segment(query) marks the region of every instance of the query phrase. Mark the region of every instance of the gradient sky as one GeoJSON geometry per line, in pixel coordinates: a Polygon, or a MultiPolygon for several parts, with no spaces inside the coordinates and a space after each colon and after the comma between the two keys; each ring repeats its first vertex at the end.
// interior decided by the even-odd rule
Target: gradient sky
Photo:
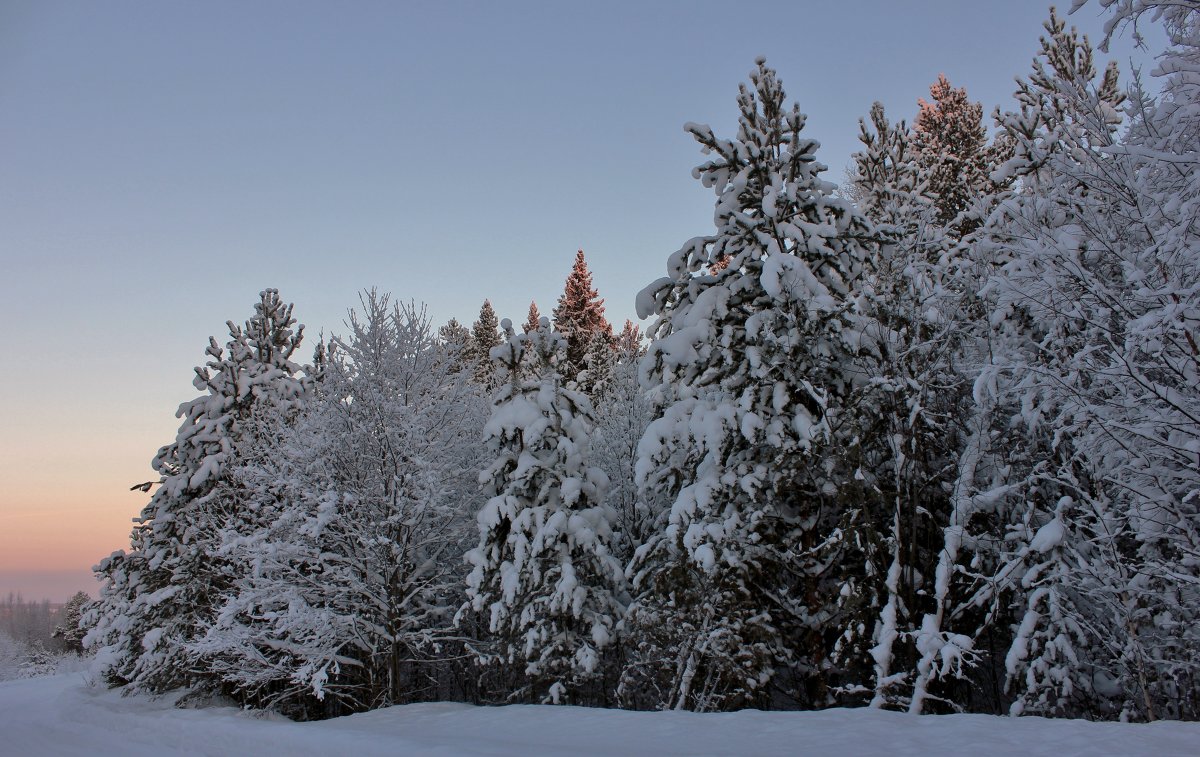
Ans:
{"type": "MultiPolygon", "coordinates": [[[[616,324],[632,317],[635,292],[663,273],[666,257],[688,238],[711,231],[712,194],[690,178],[701,155],[681,127],[685,121],[707,122],[727,136],[734,122],[736,89],[761,53],[779,71],[790,97],[800,103],[832,181],[839,181],[856,145],[857,121],[879,99],[893,118],[913,118],[918,99],[941,71],[986,106],[1009,105],[1015,75],[1027,72],[1048,7],[1046,2],[592,2],[80,2],[5,0],[0,6],[0,316],[6,332],[0,353],[0,592],[61,601],[78,589],[96,590],[88,568],[127,541],[131,521],[147,498],[127,488],[154,476],[148,461],[175,434],[177,405],[195,394],[189,382],[210,334],[222,337],[226,319],[245,320],[262,287],[278,287],[312,335],[337,330],[360,289],[372,286],[427,303],[434,320],[473,320],[486,297],[502,316],[522,319],[532,298],[548,313],[581,246],[616,324]]],[[[1102,23],[1091,5],[1069,19],[1096,39],[1102,23]]],[[[1127,42],[1113,50],[1128,71],[1127,42]]]]}

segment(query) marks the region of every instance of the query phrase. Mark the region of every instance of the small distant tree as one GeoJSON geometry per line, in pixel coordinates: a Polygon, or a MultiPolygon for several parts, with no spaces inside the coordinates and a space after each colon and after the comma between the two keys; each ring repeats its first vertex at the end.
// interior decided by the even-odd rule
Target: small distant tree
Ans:
{"type": "Polygon", "coordinates": [[[471,354],[475,367],[475,378],[481,384],[487,387],[493,386],[495,379],[495,372],[490,356],[491,350],[500,344],[502,339],[499,329],[499,322],[490,300],[485,300],[481,307],[478,320],[474,322],[471,332],[471,354]]]}
{"type": "Polygon", "coordinates": [[[630,359],[640,358],[645,352],[639,327],[627,319],[622,330],[615,338],[615,349],[618,355],[618,361],[623,362],[630,359]]]}
{"type": "Polygon", "coordinates": [[[451,318],[448,322],[438,329],[438,336],[440,341],[444,344],[464,347],[468,344],[471,337],[471,331],[460,323],[456,318],[451,318]]]}
{"type": "Polygon", "coordinates": [[[472,350],[472,335],[470,329],[464,326],[455,318],[451,318],[448,322],[438,329],[438,340],[442,346],[452,358],[453,367],[457,370],[461,370],[468,366],[473,357],[472,350]]]}
{"type": "Polygon", "coordinates": [[[593,286],[591,273],[588,269],[583,250],[579,250],[554,312],[554,327],[567,341],[565,362],[558,368],[567,382],[576,381],[579,374],[587,369],[587,355],[597,335],[612,340],[612,328],[604,316],[604,301],[593,286]]]}
{"type": "Polygon", "coordinates": [[[40,640],[30,646],[20,667],[19,675],[23,678],[31,678],[54,674],[59,660],[40,640]]]}
{"type": "Polygon", "coordinates": [[[66,602],[61,611],[59,624],[55,628],[54,637],[60,639],[66,650],[79,654],[83,652],[83,643],[84,631],[81,625],[83,611],[92,601],[87,593],[79,591],[66,602]]]}
{"type": "Polygon", "coordinates": [[[523,326],[523,333],[528,333],[532,331],[536,331],[539,327],[541,317],[537,306],[535,302],[531,301],[528,312],[526,321],[523,326]]]}
{"type": "MultiPolygon", "coordinates": [[[[543,368],[540,364],[540,359],[535,350],[525,350],[521,365],[521,380],[527,380],[536,379],[541,375],[543,368]]],[[[526,321],[522,327],[522,332],[526,334],[537,332],[540,327],[541,316],[535,303],[531,301],[526,321]]],[[[499,370],[494,366],[494,370],[499,370]]]]}

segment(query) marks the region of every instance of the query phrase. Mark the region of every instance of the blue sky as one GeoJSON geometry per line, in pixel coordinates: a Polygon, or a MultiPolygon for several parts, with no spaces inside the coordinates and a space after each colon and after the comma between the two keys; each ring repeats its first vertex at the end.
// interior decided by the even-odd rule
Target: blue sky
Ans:
{"type": "MultiPolygon", "coordinates": [[[[685,121],[708,122],[724,135],[733,128],[736,87],[763,54],[805,112],[832,181],[839,181],[856,145],[857,121],[879,99],[893,118],[909,118],[939,72],[991,109],[1009,102],[1015,75],[1027,72],[1048,7],[1044,2],[527,3],[523,2],[83,2],[6,0],[0,9],[0,311],[6,327],[0,420],[0,535],[0,588],[61,597],[96,558],[119,546],[144,498],[126,487],[150,477],[149,459],[175,432],[174,408],[192,395],[191,368],[227,319],[245,320],[261,288],[278,287],[311,333],[337,331],[358,290],[370,286],[428,303],[434,321],[474,319],[485,296],[503,317],[523,318],[530,299],[550,311],[578,248],[584,248],[612,320],[632,319],[636,291],[662,274],[667,254],[711,227],[711,194],[689,176],[701,155],[681,127],[685,121]]],[[[1069,21],[1098,37],[1099,8],[1092,3],[1069,21]]],[[[1113,51],[1127,69],[1128,43],[1113,51]]]]}

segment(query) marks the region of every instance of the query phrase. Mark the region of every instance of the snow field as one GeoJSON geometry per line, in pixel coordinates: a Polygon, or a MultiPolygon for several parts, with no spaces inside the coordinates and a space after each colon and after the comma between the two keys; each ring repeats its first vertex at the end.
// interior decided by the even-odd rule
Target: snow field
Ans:
{"type": "Polygon", "coordinates": [[[0,683],[0,755],[87,755],[297,755],[398,755],[430,757],[545,757],[561,755],[682,756],[878,755],[930,757],[936,755],[1020,755],[1024,757],[1194,755],[1200,752],[1200,723],[1126,724],[977,715],[919,716],[865,709],[835,709],[812,712],[739,712],[735,713],[641,712],[546,706],[479,707],[451,702],[399,706],[327,721],[299,723],[230,707],[177,709],[172,698],[123,697],[119,692],[90,686],[79,673],[0,683]]]}

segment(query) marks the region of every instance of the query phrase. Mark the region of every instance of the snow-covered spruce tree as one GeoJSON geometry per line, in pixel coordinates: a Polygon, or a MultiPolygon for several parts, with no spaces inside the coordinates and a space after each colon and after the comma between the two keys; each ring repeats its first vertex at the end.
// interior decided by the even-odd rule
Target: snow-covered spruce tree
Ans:
{"type": "Polygon", "coordinates": [[[590,438],[594,425],[591,404],[583,394],[565,387],[559,369],[565,359],[566,341],[543,317],[537,331],[517,335],[506,318],[502,325],[508,340],[493,350],[493,358],[507,381],[498,392],[485,433],[489,450],[497,457],[479,476],[488,500],[478,515],[479,545],[466,556],[472,569],[467,581],[468,602],[459,614],[482,613],[489,636],[479,647],[480,662],[520,667],[526,685],[509,694],[509,699],[564,703],[604,703],[610,694],[600,679],[622,613],[623,571],[611,552],[613,512],[602,500],[607,483],[602,471],[590,464],[590,438]],[[536,354],[541,374],[533,380],[521,379],[521,366],[527,350],[536,354]]]}
{"type": "Polygon", "coordinates": [[[639,316],[659,315],[643,365],[644,383],[660,410],[641,443],[638,476],[650,496],[661,496],[672,503],[656,534],[639,549],[629,569],[636,598],[625,620],[633,650],[621,684],[622,699],[630,706],[706,710],[770,705],[782,670],[795,678],[788,694],[804,706],[828,702],[825,677],[831,640],[825,637],[839,588],[829,570],[835,530],[854,479],[825,444],[855,381],[851,360],[864,337],[851,299],[872,247],[868,222],[817,175],[826,168],[815,160],[816,142],[800,136],[806,119],[795,106],[787,110],[777,74],[761,59],[738,95],[739,127],[735,139],[718,139],[706,125],[685,126],[711,158],[693,174],[717,193],[714,234],[693,239],[668,259],[668,276],[647,287],[638,297],[639,316]]]}
{"type": "Polygon", "coordinates": [[[463,325],[455,318],[451,319],[438,329],[438,342],[443,348],[453,355],[454,369],[461,370],[469,365],[473,368],[471,347],[472,335],[470,329],[463,325]]]}
{"type": "Polygon", "coordinates": [[[912,134],[904,123],[891,124],[879,102],[871,109],[870,124],[860,120],[862,152],[856,154],[854,172],[859,207],[874,224],[880,246],[861,290],[860,307],[868,316],[874,351],[856,357],[857,370],[868,380],[854,401],[857,412],[844,411],[841,432],[844,454],[855,457],[856,474],[865,487],[861,501],[849,506],[857,524],[850,556],[843,560],[849,581],[841,596],[844,612],[837,656],[847,667],[849,691],[869,689],[871,706],[907,704],[915,674],[917,631],[922,613],[931,611],[928,579],[943,543],[942,530],[949,521],[949,498],[969,385],[958,365],[964,340],[971,330],[965,310],[962,254],[940,222],[928,172],[918,155],[912,134]]]}
{"type": "Polygon", "coordinates": [[[350,311],[347,336],[332,339],[322,380],[313,387],[305,416],[283,435],[267,460],[234,471],[267,517],[258,531],[226,542],[221,555],[252,567],[235,583],[209,632],[190,646],[242,702],[306,718],[333,715],[449,694],[438,686],[440,658],[453,631],[451,619],[461,600],[460,556],[475,535],[468,503],[473,493],[483,401],[469,371],[455,367],[458,353],[439,344],[422,307],[395,302],[373,290],[361,296],[361,312],[350,311]]]}
{"type": "Polygon", "coordinates": [[[1200,351],[1196,346],[1200,325],[1200,269],[1195,218],[1200,207],[1200,167],[1194,150],[1200,134],[1195,74],[1200,68],[1200,8],[1193,3],[1115,3],[1114,22],[1150,13],[1163,18],[1172,45],[1154,72],[1165,79],[1158,101],[1136,92],[1128,134],[1118,141],[1120,92],[1113,67],[1099,76],[1088,46],[1052,14],[1040,59],[1016,95],[1021,109],[1003,120],[1017,147],[1009,168],[1024,186],[994,213],[986,231],[1003,266],[991,285],[995,305],[991,320],[1009,346],[994,363],[984,386],[998,408],[1012,408],[1010,423],[1046,449],[1045,457],[1016,472],[1005,498],[1007,529],[987,596],[998,614],[1011,607],[1017,627],[1005,661],[1016,712],[1146,719],[1200,716],[1197,624],[1200,614],[1200,476],[1200,351]]]}
{"type": "Polygon", "coordinates": [[[222,534],[253,528],[257,518],[239,484],[229,476],[232,467],[263,456],[268,441],[257,431],[266,427],[254,418],[291,417],[300,407],[305,387],[291,358],[301,341],[303,327],[296,328],[291,306],[284,303],[275,289],[262,291],[253,316],[242,328],[229,321],[230,338],[224,349],[210,338],[207,366],[196,368],[195,387],[204,393],[178,408],[183,421],[174,442],[159,450],[152,465],[160,474],[158,488],[136,522],[128,552],[117,552],[101,562],[95,571],[102,584],[99,600],[84,614],[85,646],[96,651],[99,669],[105,680],[114,685],[129,684],[129,691],[161,691],[210,682],[203,664],[186,654],[185,645],[203,633],[213,619],[219,599],[246,567],[218,556],[222,534]]]}
{"type": "Polygon", "coordinates": [[[588,356],[597,337],[612,341],[612,328],[604,316],[604,302],[593,287],[591,274],[588,269],[583,250],[578,250],[572,269],[565,282],[564,289],[553,312],[554,329],[567,340],[566,357],[559,370],[566,382],[576,381],[581,373],[588,369],[588,356]]]}

